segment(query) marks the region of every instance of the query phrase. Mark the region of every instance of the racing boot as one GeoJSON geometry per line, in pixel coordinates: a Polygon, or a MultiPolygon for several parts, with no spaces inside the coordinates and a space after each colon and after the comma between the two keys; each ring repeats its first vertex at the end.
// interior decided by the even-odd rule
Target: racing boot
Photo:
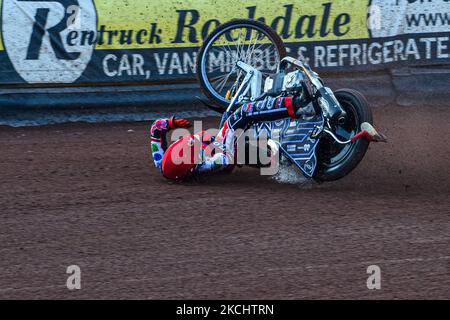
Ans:
{"type": "Polygon", "coordinates": [[[386,143],[387,141],[387,137],[383,134],[377,131],[370,123],[366,122],[364,122],[361,126],[361,132],[356,135],[352,138],[352,142],[353,142],[361,138],[364,138],[370,142],[382,142],[386,143]]]}

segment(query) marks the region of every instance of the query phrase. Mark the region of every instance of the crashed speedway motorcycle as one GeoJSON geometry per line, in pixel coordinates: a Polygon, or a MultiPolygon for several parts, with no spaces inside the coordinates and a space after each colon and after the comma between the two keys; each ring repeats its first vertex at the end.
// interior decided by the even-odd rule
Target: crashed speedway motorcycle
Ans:
{"type": "MultiPolygon", "coordinates": [[[[342,89],[333,92],[305,61],[287,57],[287,52],[282,40],[274,30],[260,22],[246,19],[237,19],[221,25],[206,38],[197,56],[197,74],[201,89],[209,101],[203,101],[209,108],[222,114],[222,124],[238,108],[244,104],[259,101],[269,96],[278,97],[292,95],[301,96],[305,104],[315,104],[316,110],[320,109],[322,113],[311,117],[294,120],[290,118],[269,122],[256,123],[252,127],[256,139],[263,133],[270,138],[267,148],[279,156],[281,163],[295,165],[308,178],[321,182],[334,181],[342,178],[354,170],[365,156],[371,141],[385,141],[385,137],[377,132],[372,125],[372,113],[364,96],[356,90],[342,89]]],[[[257,167],[264,165],[253,164],[257,167]]]]}

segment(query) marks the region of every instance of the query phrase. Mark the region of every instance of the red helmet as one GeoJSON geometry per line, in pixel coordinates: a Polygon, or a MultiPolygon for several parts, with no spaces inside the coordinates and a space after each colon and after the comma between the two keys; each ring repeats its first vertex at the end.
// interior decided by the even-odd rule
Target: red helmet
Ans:
{"type": "Polygon", "coordinates": [[[167,179],[176,180],[181,180],[185,179],[191,175],[196,167],[201,161],[201,151],[204,146],[203,144],[210,141],[210,137],[206,132],[201,132],[194,135],[190,134],[183,137],[168,147],[164,155],[162,162],[162,170],[163,174],[167,179]]]}

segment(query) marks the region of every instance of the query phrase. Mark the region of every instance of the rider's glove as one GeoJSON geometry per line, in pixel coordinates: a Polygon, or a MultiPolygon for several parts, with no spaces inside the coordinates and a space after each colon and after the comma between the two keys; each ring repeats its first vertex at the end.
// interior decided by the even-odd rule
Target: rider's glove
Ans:
{"type": "Polygon", "coordinates": [[[190,122],[186,119],[176,119],[175,116],[172,116],[169,120],[169,129],[184,128],[190,128],[191,126],[190,122]]]}
{"type": "Polygon", "coordinates": [[[304,101],[301,96],[297,96],[292,99],[292,103],[296,117],[307,116],[314,116],[320,114],[320,108],[316,108],[316,105],[313,101],[312,103],[304,101]]]}

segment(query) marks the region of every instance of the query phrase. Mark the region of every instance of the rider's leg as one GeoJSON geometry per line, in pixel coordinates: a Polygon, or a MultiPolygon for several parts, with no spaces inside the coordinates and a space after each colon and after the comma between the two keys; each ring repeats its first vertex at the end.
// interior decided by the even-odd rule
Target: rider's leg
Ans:
{"type": "Polygon", "coordinates": [[[218,141],[225,144],[228,139],[227,137],[232,137],[235,129],[247,129],[251,124],[256,122],[273,121],[280,119],[291,117],[293,120],[302,116],[312,116],[317,114],[312,103],[306,103],[298,97],[282,97],[278,98],[268,97],[266,99],[253,103],[245,104],[233,113],[225,122],[216,139],[218,141]]]}
{"type": "Polygon", "coordinates": [[[235,129],[247,129],[251,124],[256,122],[273,121],[289,117],[293,119],[296,119],[302,116],[314,116],[316,112],[312,103],[305,104],[300,98],[294,97],[287,97],[275,98],[269,97],[261,101],[247,104],[238,109],[227,121],[230,128],[235,129]]]}
{"type": "Polygon", "coordinates": [[[217,142],[223,145],[225,152],[229,154],[229,156],[233,158],[235,141],[234,134],[236,129],[247,129],[251,124],[256,122],[273,121],[280,119],[291,117],[293,120],[302,116],[313,116],[317,114],[312,103],[306,103],[298,97],[282,97],[278,98],[268,97],[266,99],[253,103],[246,104],[244,105],[233,113],[224,124],[216,138],[217,142]]]}

